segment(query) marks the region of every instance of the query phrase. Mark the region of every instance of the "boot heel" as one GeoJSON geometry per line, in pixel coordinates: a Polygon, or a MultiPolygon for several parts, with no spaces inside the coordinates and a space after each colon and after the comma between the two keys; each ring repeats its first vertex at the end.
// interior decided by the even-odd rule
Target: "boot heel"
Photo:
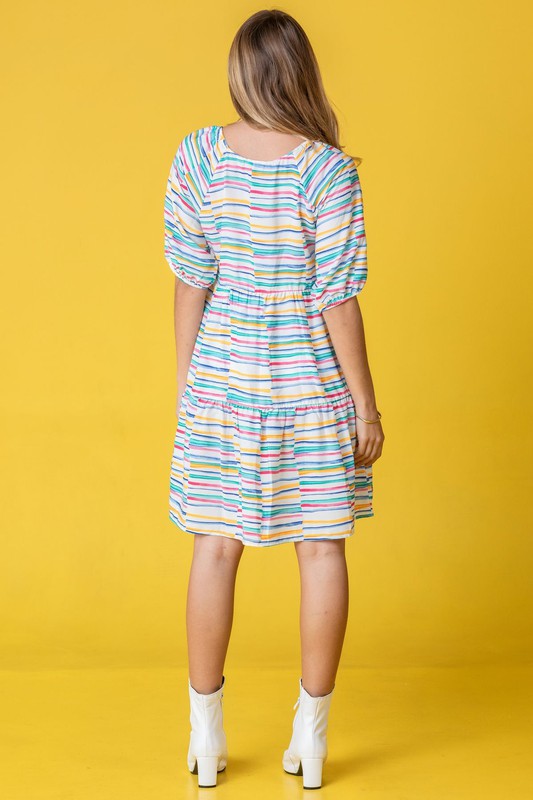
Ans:
{"type": "Polygon", "coordinates": [[[217,778],[218,756],[205,756],[203,757],[197,757],[198,781],[198,787],[209,787],[217,785],[217,778]]]}
{"type": "Polygon", "coordinates": [[[322,784],[322,777],[323,759],[319,757],[315,758],[307,758],[303,757],[301,761],[303,776],[303,788],[305,789],[320,788],[322,784]]]}

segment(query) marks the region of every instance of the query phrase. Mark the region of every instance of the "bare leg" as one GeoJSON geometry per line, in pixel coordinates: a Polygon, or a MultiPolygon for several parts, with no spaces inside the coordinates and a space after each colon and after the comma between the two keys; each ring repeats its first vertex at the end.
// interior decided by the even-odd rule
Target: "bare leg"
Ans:
{"type": "Polygon", "coordinates": [[[342,649],[347,624],[349,597],[348,573],[345,557],[345,539],[295,542],[299,566],[301,586],[300,625],[302,660],[302,683],[307,692],[314,696],[323,696],[333,689],[342,649]]]}
{"type": "Polygon", "coordinates": [[[237,570],[244,547],[241,541],[220,536],[196,534],[194,538],[194,550],[189,579],[187,599],[186,618],[188,646],[189,677],[192,686],[198,693],[207,694],[214,692],[221,686],[224,666],[233,620],[235,583],[237,570]]]}

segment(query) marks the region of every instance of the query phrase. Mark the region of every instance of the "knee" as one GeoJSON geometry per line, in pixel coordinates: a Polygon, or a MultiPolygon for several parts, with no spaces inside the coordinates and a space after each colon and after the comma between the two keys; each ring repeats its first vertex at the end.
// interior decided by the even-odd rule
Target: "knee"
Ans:
{"type": "Polygon", "coordinates": [[[231,539],[225,536],[209,535],[203,535],[199,534],[194,537],[194,554],[214,560],[221,561],[228,561],[232,562],[240,559],[244,548],[243,543],[237,539],[231,539]]]}
{"type": "Polygon", "coordinates": [[[329,557],[345,558],[345,539],[332,539],[328,540],[306,540],[295,542],[295,547],[298,559],[310,559],[314,560],[329,557]]]}

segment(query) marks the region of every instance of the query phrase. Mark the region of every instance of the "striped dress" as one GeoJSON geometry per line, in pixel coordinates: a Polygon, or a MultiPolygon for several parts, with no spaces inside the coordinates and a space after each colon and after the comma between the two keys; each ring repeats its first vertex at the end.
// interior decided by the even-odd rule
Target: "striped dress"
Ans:
{"type": "Polygon", "coordinates": [[[355,408],[321,312],[361,292],[367,278],[367,253],[361,189],[357,169],[351,156],[322,141],[306,140],[278,159],[266,161],[245,158],[231,150],[219,125],[196,129],[181,140],[171,166],[164,202],[164,255],[173,273],[185,283],[207,290],[204,309],[179,410],[170,467],[170,520],[187,533],[226,536],[252,546],[272,546],[286,542],[345,538],[353,534],[355,519],[373,516],[372,466],[355,466],[354,455],[357,442],[355,408]]]}

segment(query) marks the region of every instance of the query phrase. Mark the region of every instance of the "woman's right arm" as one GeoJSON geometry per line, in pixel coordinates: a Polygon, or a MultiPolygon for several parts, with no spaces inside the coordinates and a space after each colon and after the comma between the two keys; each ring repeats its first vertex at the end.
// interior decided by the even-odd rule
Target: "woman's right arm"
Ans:
{"type": "Polygon", "coordinates": [[[177,390],[176,415],[179,416],[179,411],[183,394],[186,388],[187,377],[193,353],[203,316],[207,291],[187,284],[176,276],[175,281],[174,304],[174,324],[176,351],[177,373],[177,390]]]}

